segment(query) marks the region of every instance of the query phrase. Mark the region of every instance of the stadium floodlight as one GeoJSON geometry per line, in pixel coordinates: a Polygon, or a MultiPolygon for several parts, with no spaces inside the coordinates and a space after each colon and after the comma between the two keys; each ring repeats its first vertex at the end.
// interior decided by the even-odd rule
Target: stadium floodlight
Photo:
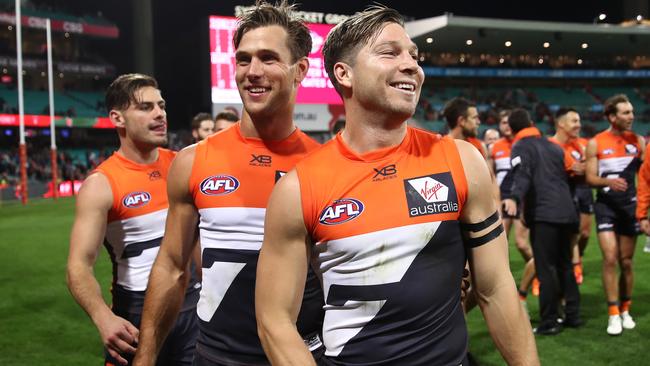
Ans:
{"type": "Polygon", "coordinates": [[[538,60],[539,65],[540,64],[543,64],[544,62],[543,58],[540,57],[538,60]]]}
{"type": "Polygon", "coordinates": [[[473,44],[473,40],[469,39],[467,41],[466,39],[466,44],[467,46],[471,46],[473,44]]]}
{"type": "Polygon", "coordinates": [[[588,47],[588,43],[582,43],[581,46],[582,49],[587,49],[588,47]]]}
{"type": "Polygon", "coordinates": [[[499,63],[502,64],[506,61],[505,60],[502,56],[499,60],[499,63]]]}
{"type": "Polygon", "coordinates": [[[510,47],[512,46],[512,42],[509,40],[508,40],[504,43],[506,47],[510,47]]]}
{"type": "Polygon", "coordinates": [[[607,15],[604,13],[600,13],[602,14],[599,14],[598,18],[600,21],[604,21],[606,19],[607,15]]]}
{"type": "Polygon", "coordinates": [[[636,16],[636,21],[638,22],[642,22],[644,18],[643,16],[639,14],[639,15],[636,16]]]}
{"type": "Polygon", "coordinates": [[[544,42],[543,45],[544,48],[549,48],[550,46],[550,42],[544,42]]]}
{"type": "Polygon", "coordinates": [[[578,59],[577,62],[578,65],[582,65],[583,64],[583,60],[582,59],[578,59]]]}
{"type": "Polygon", "coordinates": [[[433,38],[430,37],[426,39],[426,42],[430,44],[433,42],[433,38]]]}

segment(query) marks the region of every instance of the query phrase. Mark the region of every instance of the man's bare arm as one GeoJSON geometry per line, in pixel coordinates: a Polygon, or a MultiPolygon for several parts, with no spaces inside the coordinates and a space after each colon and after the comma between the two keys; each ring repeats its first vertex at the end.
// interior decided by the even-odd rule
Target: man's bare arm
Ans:
{"type": "Polygon", "coordinates": [[[468,184],[468,197],[461,215],[461,220],[467,244],[472,247],[469,254],[469,260],[473,283],[478,301],[495,344],[508,364],[525,365],[539,365],[539,360],[531,327],[517,296],[515,284],[509,266],[507,239],[502,227],[501,220],[496,216],[497,208],[490,196],[491,180],[487,165],[470,145],[458,140],[457,142],[468,184]]]}
{"type": "Polygon", "coordinates": [[[627,183],[624,178],[603,178],[598,175],[597,143],[596,143],[595,139],[591,139],[587,144],[586,153],[586,183],[593,187],[609,187],[615,191],[625,191],[627,188],[627,183]]]}
{"type": "Polygon", "coordinates": [[[310,253],[309,242],[302,214],[299,182],[295,170],[290,172],[279,181],[270,198],[266,213],[264,242],[258,259],[255,302],[259,337],[269,360],[275,365],[315,365],[315,361],[299,334],[295,325],[302,301],[310,253]]]}
{"type": "Polygon", "coordinates": [[[138,329],[128,321],[115,315],[103,299],[100,286],[94,274],[94,267],[96,259],[103,242],[107,223],[107,216],[112,204],[113,199],[110,185],[107,178],[100,173],[94,173],[85,180],[79,192],[76,203],[76,213],[70,239],[70,248],[67,266],[67,282],[69,290],[76,301],[90,317],[97,328],[99,332],[103,343],[110,355],[124,365],[127,361],[119,353],[135,353],[134,345],[138,339],[138,329]]]}
{"type": "Polygon", "coordinates": [[[197,232],[198,214],[189,190],[189,180],[195,153],[194,147],[189,147],[179,153],[172,163],[168,176],[167,186],[169,205],[164,237],[158,254],[149,278],[142,319],[140,342],[133,365],[154,365],[158,354],[163,343],[176,319],[184,299],[184,295],[188,281],[191,275],[189,265],[197,240],[197,232]]]}

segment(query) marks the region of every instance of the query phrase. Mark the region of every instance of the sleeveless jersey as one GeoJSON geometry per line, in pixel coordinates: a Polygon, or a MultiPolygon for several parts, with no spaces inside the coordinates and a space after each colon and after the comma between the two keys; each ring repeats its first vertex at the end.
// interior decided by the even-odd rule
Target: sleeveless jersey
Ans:
{"type": "Polygon", "coordinates": [[[625,131],[620,135],[616,135],[607,130],[595,135],[594,140],[596,141],[597,151],[596,155],[598,160],[598,176],[606,178],[613,178],[622,177],[627,181],[628,189],[624,192],[617,192],[613,191],[608,187],[601,187],[598,191],[597,196],[597,200],[601,202],[618,206],[623,205],[627,205],[636,201],[635,174],[638,170],[641,163],[641,148],[636,134],[630,131],[625,131]]]}
{"type": "Polygon", "coordinates": [[[499,139],[492,145],[490,158],[494,161],[495,169],[495,173],[497,182],[500,187],[503,180],[511,168],[510,160],[510,156],[512,145],[512,141],[504,137],[499,139]]]}
{"type": "Polygon", "coordinates": [[[325,299],[325,315],[323,329],[326,364],[338,365],[459,365],[466,354],[467,336],[459,289],[466,256],[458,219],[467,196],[467,185],[459,154],[453,139],[409,127],[405,139],[398,146],[358,155],[348,149],[340,135],[297,164],[305,225],[313,243],[312,259],[323,284],[325,299]]]}
{"type": "MultiPolygon", "coordinates": [[[[270,141],[243,137],[238,123],[231,127],[207,138],[197,144],[189,188],[200,217],[199,228],[202,251],[203,285],[197,307],[200,329],[197,350],[201,355],[218,363],[233,364],[268,364],[257,334],[254,301],[256,267],[264,232],[264,217],[268,199],[275,184],[279,178],[294,167],[295,163],[320,145],[298,129],[283,141],[270,141]]],[[[322,310],[323,300],[321,287],[314,273],[310,269],[297,328],[305,338],[319,333],[322,321],[322,310]]]]}
{"type": "Polygon", "coordinates": [[[481,140],[475,137],[469,137],[465,140],[473,145],[481,154],[483,157],[487,159],[486,152],[483,144],[481,140]]]}
{"type": "Polygon", "coordinates": [[[572,174],[571,169],[574,163],[578,163],[584,160],[585,156],[586,144],[581,140],[585,139],[569,139],[566,143],[562,143],[558,140],[553,137],[549,137],[548,140],[552,142],[561,147],[564,153],[564,157],[565,169],[572,174]]]}
{"type": "MultiPolygon", "coordinates": [[[[96,168],[96,171],[102,173],[109,181],[113,196],[113,203],[108,215],[104,244],[108,251],[113,265],[113,307],[133,312],[141,312],[144,301],[144,296],[150,272],[159,249],[164,232],[168,206],[167,191],[167,174],[175,152],[166,149],[158,148],[158,161],[151,164],[138,164],[117,153],[115,153],[96,168]]],[[[193,279],[186,298],[185,308],[194,306],[199,293],[192,289],[197,280],[193,279]],[[194,293],[193,305],[190,297],[190,293],[194,293]]]]}

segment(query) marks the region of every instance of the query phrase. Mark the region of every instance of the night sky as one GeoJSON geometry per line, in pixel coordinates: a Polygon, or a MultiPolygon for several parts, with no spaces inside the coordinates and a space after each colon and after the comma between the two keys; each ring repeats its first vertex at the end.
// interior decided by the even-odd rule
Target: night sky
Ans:
{"type": "MultiPolygon", "coordinates": [[[[199,112],[211,112],[210,95],[208,15],[233,15],[235,5],[251,5],[253,1],[195,0],[178,1],[162,0],[153,0],[155,76],[168,103],[168,118],[172,128],[181,128],[188,125],[190,117],[199,112]]],[[[437,16],[449,12],[457,15],[495,18],[564,21],[590,23],[601,12],[606,12],[611,23],[622,21],[623,6],[621,0],[563,1],[552,0],[512,1],[473,1],[467,0],[431,1],[424,0],[416,1],[382,1],[382,3],[395,8],[407,17],[416,19],[437,16]]],[[[106,18],[116,23],[120,30],[120,40],[113,42],[105,42],[105,57],[116,66],[118,73],[134,72],[133,50],[133,16],[131,12],[131,0],[96,1],[78,0],[47,0],[47,4],[53,4],[74,14],[93,13],[101,11],[106,18]]],[[[355,0],[337,1],[305,1],[300,2],[300,10],[344,14],[351,14],[364,8],[372,2],[355,0]]]]}

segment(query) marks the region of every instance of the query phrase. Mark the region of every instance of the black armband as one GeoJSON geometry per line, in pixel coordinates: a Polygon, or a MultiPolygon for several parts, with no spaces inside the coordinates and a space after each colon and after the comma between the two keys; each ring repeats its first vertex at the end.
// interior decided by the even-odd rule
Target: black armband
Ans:
{"type": "Polygon", "coordinates": [[[461,227],[465,244],[467,247],[474,248],[485,244],[498,237],[502,233],[504,232],[504,228],[501,223],[484,235],[475,237],[470,237],[470,233],[476,233],[486,229],[498,221],[499,215],[496,210],[493,214],[483,221],[478,223],[461,223],[461,227]]]}

